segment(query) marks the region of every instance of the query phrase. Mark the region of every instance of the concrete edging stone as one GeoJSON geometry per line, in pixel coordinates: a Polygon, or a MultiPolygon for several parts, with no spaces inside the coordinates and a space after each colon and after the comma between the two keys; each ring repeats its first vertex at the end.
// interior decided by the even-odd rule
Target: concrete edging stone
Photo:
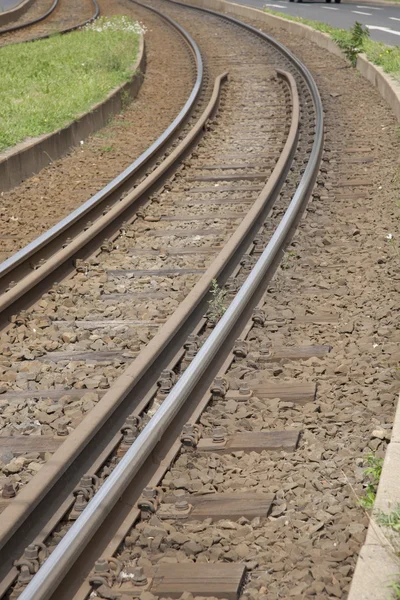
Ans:
{"type": "Polygon", "coordinates": [[[371,63],[363,53],[357,56],[357,68],[363,77],[369,80],[378,90],[383,99],[387,102],[393,111],[398,121],[400,122],[400,84],[395,80],[384,72],[382,68],[371,63]]]}
{"type": "MultiPolygon", "coordinates": [[[[331,53],[345,59],[345,55],[328,34],[316,30],[307,25],[288,20],[284,18],[264,12],[258,9],[232,3],[225,0],[187,0],[188,4],[192,3],[205,8],[208,8],[237,17],[246,17],[259,20],[272,27],[278,27],[284,29],[290,33],[306,39],[327,50],[331,53]]],[[[357,60],[357,68],[363,77],[367,79],[376,87],[383,98],[389,105],[395,114],[396,118],[400,121],[400,84],[395,80],[384,72],[382,68],[369,62],[365,55],[361,54],[357,60]]]]}
{"type": "MultiPolygon", "coordinates": [[[[400,580],[400,562],[397,556],[398,548],[393,548],[390,532],[384,531],[376,522],[372,515],[365,542],[359,555],[349,594],[348,600],[387,600],[391,597],[389,585],[400,580]]],[[[374,506],[374,511],[381,511],[387,513],[395,508],[400,501],[400,400],[395,415],[391,440],[387,448],[374,506]]]]}
{"type": "Polygon", "coordinates": [[[34,0],[25,0],[14,8],[4,12],[0,14],[0,27],[3,27],[16,20],[26,12],[33,4],[34,0]]]}
{"type": "Polygon", "coordinates": [[[137,96],[144,78],[144,74],[146,67],[146,54],[143,34],[140,38],[138,55],[133,68],[133,77],[110,92],[105,100],[96,104],[90,111],[81,115],[70,124],[51,133],[42,135],[36,138],[22,142],[0,154],[0,192],[8,191],[35,174],[48,165],[66,154],[72,147],[76,146],[90,135],[105,126],[111,117],[120,112],[127,96],[130,101],[137,96]]]}
{"type": "MultiPolygon", "coordinates": [[[[365,5],[373,5],[385,7],[396,7],[400,8],[400,3],[398,2],[391,1],[387,0],[362,0],[362,4],[365,5]]],[[[342,3],[345,4],[356,4],[356,5],[360,4],[360,0],[345,0],[347,1],[342,3]]]]}
{"type": "MultiPolygon", "coordinates": [[[[400,580],[400,560],[395,556],[390,540],[371,517],[366,540],[359,555],[349,595],[347,600],[388,600],[390,596],[390,584],[400,580]]],[[[238,18],[243,17],[258,20],[269,26],[282,28],[294,35],[305,38],[336,55],[345,58],[342,52],[329,35],[315,30],[306,25],[298,23],[245,6],[231,3],[224,0],[187,0],[188,3],[218,11],[238,18]]],[[[375,503],[375,509],[387,512],[400,502],[400,400],[395,415],[391,441],[387,449],[375,503]]],[[[370,63],[364,55],[358,55],[357,68],[362,76],[372,83],[393,111],[398,121],[400,121],[400,84],[383,72],[383,69],[370,63]]]]}

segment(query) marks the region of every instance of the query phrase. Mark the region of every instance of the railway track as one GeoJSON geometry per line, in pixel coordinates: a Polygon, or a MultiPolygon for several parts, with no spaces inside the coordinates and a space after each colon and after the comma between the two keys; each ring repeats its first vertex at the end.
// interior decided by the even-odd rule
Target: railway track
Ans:
{"type": "MultiPolygon", "coordinates": [[[[244,442],[225,440],[225,431],[205,429],[201,440],[197,424],[213,395],[213,408],[228,399],[238,405],[256,396],[247,380],[249,340],[267,322],[261,299],[300,218],[317,176],[323,141],[322,109],[317,89],[306,68],[283,47],[261,32],[229,18],[168,3],[160,5],[189,28],[200,45],[203,61],[192,38],[180,30],[191,47],[197,66],[197,80],[183,112],[157,145],[120,178],[69,219],[1,265],[2,285],[9,288],[0,299],[5,345],[3,349],[4,378],[2,450],[9,453],[9,479],[3,481],[2,502],[0,596],[9,598],[86,597],[95,589],[98,596],[123,592],[130,597],[147,586],[158,595],[179,595],[183,585],[195,593],[235,598],[244,583],[246,568],[240,564],[196,565],[195,570],[167,567],[171,572],[167,588],[157,552],[164,540],[152,546],[150,575],[145,573],[126,536],[133,540],[151,521],[158,509],[174,521],[196,510],[195,497],[164,503],[157,490],[183,446],[197,448],[195,455],[183,453],[177,461],[196,461],[227,447],[232,452],[295,449],[298,439],[296,432],[275,431],[244,442]],[[234,298],[223,316],[206,313],[213,279],[234,298]],[[202,87],[203,96],[200,116],[193,112],[202,87]],[[165,156],[166,142],[178,134],[171,152],[165,156]],[[132,190],[132,174],[137,176],[140,167],[141,180],[132,190]],[[149,156],[156,168],[146,177],[149,156]],[[209,31],[213,30],[217,39],[210,44],[209,31]],[[233,360],[235,375],[226,374],[233,360]],[[204,68],[212,86],[203,80],[204,68]],[[141,516],[137,531],[131,529],[141,516]]],[[[234,496],[210,499],[211,516],[265,517],[275,500],[270,494],[234,496]]],[[[316,394],[312,382],[294,388],[286,384],[273,390],[273,395],[290,401],[312,402],[316,394]]],[[[296,350],[312,357],[317,349],[296,350]]],[[[188,556],[199,554],[192,544],[188,556]]]]}
{"type": "Polygon", "coordinates": [[[11,44],[33,41],[47,38],[51,35],[58,33],[64,34],[79,28],[93,21],[99,16],[100,12],[98,4],[96,0],[87,0],[83,3],[74,1],[71,3],[64,0],[36,0],[32,7],[30,7],[24,15],[13,24],[6,27],[0,28],[0,47],[11,44]]]}

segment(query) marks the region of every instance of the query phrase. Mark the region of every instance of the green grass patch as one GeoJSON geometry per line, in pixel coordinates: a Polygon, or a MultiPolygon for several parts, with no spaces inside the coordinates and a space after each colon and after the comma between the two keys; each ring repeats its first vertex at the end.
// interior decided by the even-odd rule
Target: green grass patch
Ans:
{"type": "Polygon", "coordinates": [[[78,31],[63,35],[55,35],[48,39],[35,42],[7,46],[0,48],[0,71],[2,75],[2,82],[0,88],[0,150],[10,147],[28,138],[51,132],[66,125],[82,113],[87,112],[95,104],[103,100],[115,87],[129,80],[132,75],[132,68],[138,53],[140,34],[142,30],[139,24],[126,17],[119,16],[110,18],[102,18],[78,31]]]}
{"type": "Polygon", "coordinates": [[[289,20],[307,25],[319,31],[329,34],[338,45],[346,54],[346,49],[352,48],[357,51],[365,53],[369,61],[383,68],[385,72],[393,76],[395,79],[400,80],[400,46],[388,46],[384,43],[373,41],[365,36],[362,41],[362,46],[357,48],[353,46],[354,37],[354,27],[352,31],[336,28],[321,22],[288,15],[284,13],[275,11],[268,9],[263,10],[269,13],[289,20]]]}

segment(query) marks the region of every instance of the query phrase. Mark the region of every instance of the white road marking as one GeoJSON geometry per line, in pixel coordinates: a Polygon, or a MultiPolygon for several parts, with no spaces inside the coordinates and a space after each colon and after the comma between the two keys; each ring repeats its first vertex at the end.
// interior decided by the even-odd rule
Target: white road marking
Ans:
{"type": "Polygon", "coordinates": [[[389,17],[389,19],[397,21],[400,21],[400,18],[393,17],[389,17]]]}
{"type": "Polygon", "coordinates": [[[330,7],[321,7],[327,10],[335,10],[335,11],[339,10],[338,8],[330,7]]]}
{"type": "Polygon", "coordinates": [[[266,4],[263,6],[267,7],[271,7],[283,9],[287,9],[288,7],[282,5],[272,4],[266,4]]]}
{"type": "Polygon", "coordinates": [[[368,29],[373,30],[378,30],[383,31],[387,33],[389,33],[400,36],[400,31],[396,31],[386,27],[375,26],[367,25],[368,29]]]}
{"type": "Polygon", "coordinates": [[[352,10],[354,11],[350,11],[355,14],[359,14],[367,16],[373,16],[371,15],[373,14],[359,11],[356,11],[352,10]]]}
{"type": "Polygon", "coordinates": [[[357,5],[357,8],[365,8],[369,10],[378,10],[378,11],[382,10],[382,8],[372,7],[371,6],[357,5]]]}

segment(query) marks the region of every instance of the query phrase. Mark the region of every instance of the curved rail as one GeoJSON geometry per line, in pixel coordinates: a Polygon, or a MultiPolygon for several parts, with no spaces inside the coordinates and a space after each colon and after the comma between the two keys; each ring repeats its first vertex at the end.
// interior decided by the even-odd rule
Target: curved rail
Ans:
{"type": "MultiPolygon", "coordinates": [[[[59,0],[54,0],[52,7],[42,16],[29,22],[20,25],[16,25],[6,29],[0,30],[0,35],[10,33],[36,24],[47,18],[54,10],[57,7],[59,0]]],[[[57,31],[57,33],[62,35],[76,30],[92,22],[98,18],[100,14],[100,9],[97,0],[91,0],[94,8],[94,12],[91,17],[76,25],[57,31]]],[[[37,41],[48,38],[56,32],[52,32],[52,33],[40,35],[20,42],[11,42],[6,45],[11,45],[19,43],[24,43],[37,41]]]]}
{"type": "Polygon", "coordinates": [[[0,29],[0,35],[11,32],[31,26],[47,18],[55,9],[58,4],[59,0],[54,0],[52,6],[42,15],[32,20],[22,24],[9,27],[5,29],[0,29]]]}
{"type": "MultiPolygon", "coordinates": [[[[32,482],[23,488],[18,495],[18,502],[11,504],[2,515],[1,528],[1,543],[0,563],[6,561],[10,553],[6,543],[24,524],[29,515],[42,500],[48,491],[55,486],[65,472],[68,480],[68,469],[72,464],[72,470],[77,471],[77,462],[84,454],[93,438],[97,433],[105,440],[110,431],[109,420],[125,397],[126,393],[126,379],[132,388],[132,378],[143,380],[143,375],[147,373],[152,377],[154,369],[153,365],[158,355],[165,351],[168,355],[168,350],[176,346],[176,330],[183,327],[182,312],[173,314],[164,327],[161,335],[156,336],[156,340],[149,343],[145,351],[121,377],[92,412],[89,420],[81,425],[63,442],[62,446],[44,466],[32,482]]],[[[219,103],[222,83],[226,80],[228,74],[224,73],[217,78],[212,96],[207,107],[197,123],[194,129],[198,131],[202,130],[217,108],[219,103]]],[[[212,278],[218,274],[220,269],[220,262],[225,263],[226,254],[217,262],[202,280],[202,285],[194,288],[194,296],[197,300],[207,293],[212,278]]],[[[196,132],[192,130],[182,144],[187,144],[196,132]]],[[[193,309],[193,301],[188,301],[187,306],[187,314],[193,309]]],[[[0,584],[0,597],[4,587],[4,579],[0,584]]],[[[9,579],[12,580],[14,574],[10,573],[9,579]]],[[[95,444],[97,454],[99,445],[95,444]]],[[[238,240],[233,240],[234,247],[238,240]]]]}
{"type": "Polygon", "coordinates": [[[308,70],[287,50],[277,42],[256,29],[230,17],[211,11],[206,11],[243,26],[280,49],[296,66],[307,83],[313,98],[316,114],[316,132],[309,160],[295,193],[280,223],[267,246],[237,295],[201,349],[148,424],[135,441],[89,504],[20,596],[21,600],[46,600],[54,590],[62,574],[68,570],[104,520],[145,460],[150,454],[215,359],[219,351],[267,276],[271,274],[271,270],[290,237],[297,222],[300,217],[316,179],[323,148],[323,110],[318,90],[308,70]]]}
{"type": "MultiPolygon", "coordinates": [[[[65,448],[61,454],[61,459],[49,478],[43,471],[44,477],[38,475],[42,485],[37,480],[30,492],[27,485],[21,492],[20,499],[25,498],[22,502],[17,502],[12,508],[12,515],[2,520],[0,548],[4,548],[7,541],[35,508],[45,494],[49,486],[54,485],[67,468],[69,464],[82,449],[70,437],[72,444],[69,455],[65,448]]],[[[196,80],[190,95],[184,106],[173,122],[145,153],[108,186],[104,189],[107,193],[114,186],[118,189],[120,183],[129,180],[130,173],[137,173],[138,165],[147,166],[149,158],[154,156],[159,148],[163,149],[169,139],[180,131],[180,126],[185,123],[185,118],[190,112],[200,92],[204,74],[203,63],[199,50],[196,44],[183,28],[161,13],[155,11],[170,24],[177,28],[189,45],[198,66],[196,80]]],[[[212,117],[219,101],[219,92],[213,94],[209,104],[197,124],[189,133],[184,140],[159,167],[156,176],[164,173],[204,132],[204,127],[208,119],[212,117]]],[[[129,198],[125,198],[116,205],[117,212],[124,204],[129,205],[129,198]]],[[[94,429],[89,433],[88,440],[91,440],[101,423],[97,422],[94,429]]],[[[146,188],[146,184],[139,187],[139,195],[146,188]]],[[[225,73],[219,79],[220,84],[227,78],[225,73]]],[[[154,180],[153,174],[146,179],[154,180]]],[[[108,218],[113,221],[114,213],[108,218]]],[[[5,552],[4,559],[9,555],[5,552]]]]}
{"type": "MultiPolygon", "coordinates": [[[[178,23],[151,7],[143,5],[169,22],[183,37],[192,51],[196,62],[197,72],[196,79],[188,99],[174,120],[146,151],[141,154],[135,161],[101,190],[54,226],[9,258],[0,264],[0,283],[5,289],[7,285],[5,278],[9,281],[17,281],[17,269],[30,270],[30,263],[37,261],[39,252],[46,250],[51,258],[46,264],[32,272],[0,297],[0,314],[15,303],[21,297],[37,285],[55,269],[67,260],[115,219],[115,212],[111,211],[80,236],[79,243],[71,243],[65,247],[65,241],[68,237],[72,227],[80,225],[82,229],[89,216],[106,201],[110,199],[110,194],[121,193],[139,171],[147,167],[149,163],[166,145],[170,139],[185,122],[193,108],[201,90],[204,74],[203,62],[198,46],[191,37],[178,23]],[[54,240],[58,242],[56,250],[52,244],[54,240]],[[59,255],[55,252],[61,248],[59,255]]],[[[117,211],[128,207],[139,198],[140,192],[144,191],[142,186],[138,186],[135,196],[130,195],[117,205],[117,211]]],[[[147,179],[146,189],[156,181],[160,174],[156,172],[147,179]]]]}

